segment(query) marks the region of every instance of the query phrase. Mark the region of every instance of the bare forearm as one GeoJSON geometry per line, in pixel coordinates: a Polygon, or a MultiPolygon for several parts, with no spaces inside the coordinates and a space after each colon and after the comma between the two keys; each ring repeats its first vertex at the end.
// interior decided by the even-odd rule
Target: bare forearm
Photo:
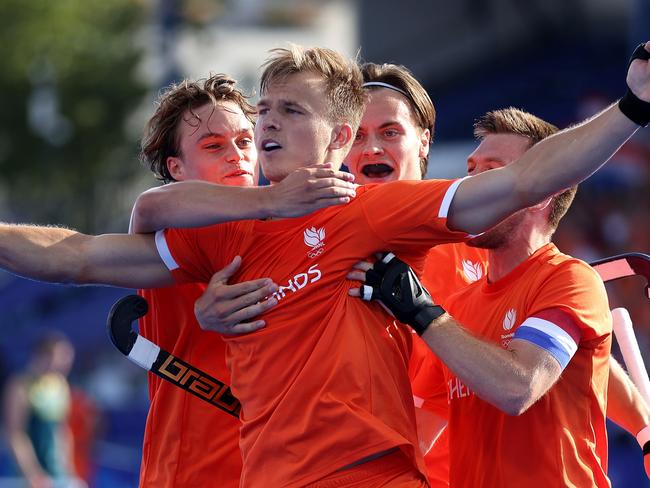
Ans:
{"type": "Polygon", "coordinates": [[[25,277],[42,281],[66,283],[75,282],[81,271],[82,262],[79,258],[79,253],[78,249],[88,237],[73,230],[57,227],[43,227],[26,225],[0,224],[0,267],[8,271],[25,277]]]}
{"type": "Polygon", "coordinates": [[[527,151],[521,159],[513,164],[512,169],[518,173],[519,191],[525,206],[533,205],[558,192],[581,182],[606,163],[609,159],[636,131],[640,127],[622,114],[616,103],[594,117],[578,125],[560,132],[542,141],[527,151]]]}
{"type": "Polygon", "coordinates": [[[608,390],[607,417],[623,428],[632,435],[636,435],[643,427],[650,424],[650,409],[644,400],[636,387],[618,362],[610,357],[610,366],[608,390]]]}
{"type": "Polygon", "coordinates": [[[152,235],[131,236],[124,234],[109,234],[98,236],[90,236],[65,228],[22,225],[0,224],[0,267],[19,275],[35,280],[58,283],[101,284],[139,288],[171,285],[173,281],[158,255],[152,235]]]}
{"type": "Polygon", "coordinates": [[[235,220],[266,218],[272,216],[272,208],[268,195],[270,187],[234,187],[218,185],[201,181],[186,181],[166,185],[148,191],[140,195],[134,206],[130,230],[137,233],[147,233],[166,228],[200,227],[235,220]]]}
{"type": "Polygon", "coordinates": [[[464,181],[460,186],[453,200],[449,215],[449,223],[451,228],[472,233],[479,233],[485,231],[516,211],[536,204],[584,180],[602,166],[639,127],[622,114],[615,104],[590,120],[560,132],[534,145],[520,159],[506,167],[483,173],[464,181]]]}
{"type": "MultiPolygon", "coordinates": [[[[546,384],[537,380],[539,370],[522,362],[519,351],[515,350],[505,350],[494,344],[489,343],[475,337],[463,329],[449,315],[444,315],[424,332],[422,337],[432,350],[467,387],[484,400],[510,415],[517,415],[523,412],[546,391],[546,384]]],[[[535,346],[520,344],[521,349],[535,346]]],[[[526,350],[528,354],[535,354],[535,350],[526,350]]]]}

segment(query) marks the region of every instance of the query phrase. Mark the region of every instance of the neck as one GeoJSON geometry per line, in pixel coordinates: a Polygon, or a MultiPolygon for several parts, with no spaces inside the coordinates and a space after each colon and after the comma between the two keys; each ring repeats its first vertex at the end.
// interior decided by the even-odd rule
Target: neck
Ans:
{"type": "Polygon", "coordinates": [[[501,279],[526,260],[539,249],[550,242],[550,237],[547,232],[541,232],[533,230],[529,235],[527,239],[514,239],[496,249],[490,249],[488,253],[488,282],[493,283],[501,279]]]}

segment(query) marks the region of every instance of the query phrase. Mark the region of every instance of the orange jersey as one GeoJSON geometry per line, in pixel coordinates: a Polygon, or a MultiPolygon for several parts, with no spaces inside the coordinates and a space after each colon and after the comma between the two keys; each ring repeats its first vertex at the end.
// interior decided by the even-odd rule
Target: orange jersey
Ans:
{"type": "Polygon", "coordinates": [[[448,311],[466,328],[475,335],[505,348],[524,322],[549,310],[561,310],[579,329],[577,348],[556,384],[528,410],[519,416],[509,416],[476,396],[464,383],[437,360],[427,370],[430,374],[428,384],[435,385],[428,398],[436,406],[441,394],[439,384],[444,384],[449,408],[450,462],[450,482],[453,487],[509,487],[587,486],[610,487],[607,477],[607,440],[605,426],[606,397],[612,324],[604,286],[597,274],[585,263],[560,253],[553,244],[547,244],[497,283],[488,283],[486,277],[451,296],[447,302],[448,311]]]}
{"type": "MultiPolygon", "coordinates": [[[[140,488],[193,488],[201,486],[238,487],[242,463],[238,444],[240,423],[238,419],[195,397],[153,374],[149,374],[149,389],[151,404],[145,428],[140,483],[140,488]]],[[[219,334],[201,330],[194,316],[194,302],[203,292],[205,286],[197,284],[188,284],[179,286],[139,291],[149,304],[149,313],[140,320],[140,334],[174,355],[199,368],[227,384],[230,380],[230,374],[225,364],[225,343],[219,334]]]]}
{"type": "MultiPolygon", "coordinates": [[[[422,276],[422,282],[432,296],[435,302],[441,304],[444,308],[447,298],[457,291],[482,278],[487,272],[488,267],[487,250],[471,247],[463,243],[449,243],[433,247],[427,255],[422,276]]],[[[430,374],[427,369],[437,360],[435,356],[424,342],[418,341],[424,344],[425,351],[414,348],[414,357],[417,353],[419,358],[411,362],[410,377],[416,403],[416,407],[431,411],[442,417],[447,418],[447,399],[443,397],[437,406],[433,400],[424,401],[418,394],[424,388],[425,392],[430,390],[431,386],[426,384],[430,379],[430,374]]],[[[449,486],[449,455],[448,430],[445,429],[425,457],[429,483],[432,488],[449,486]]]]}
{"type": "Polygon", "coordinates": [[[237,254],[244,258],[233,282],[269,277],[282,286],[276,294],[278,305],[265,313],[266,328],[246,335],[225,337],[233,391],[242,403],[241,449],[244,461],[242,486],[296,487],[312,483],[353,462],[393,447],[401,447],[416,470],[425,471],[418,447],[411,390],[407,373],[412,333],[405,327],[395,325],[380,305],[349,297],[348,291],[353,285],[345,276],[357,261],[389,248],[416,269],[421,270],[427,250],[437,243],[465,239],[465,234],[452,232],[446,228],[446,213],[458,183],[448,181],[400,182],[358,188],[357,197],[347,205],[325,209],[301,218],[272,221],[248,221],[223,224],[201,229],[176,229],[158,233],[156,239],[160,255],[179,281],[207,281],[215,271],[224,267],[237,254]]]}
{"type": "Polygon", "coordinates": [[[435,302],[445,307],[446,299],[457,291],[482,278],[487,274],[488,264],[487,250],[471,247],[463,243],[450,243],[437,246],[431,249],[427,256],[422,277],[422,282],[431,295],[435,302]]]}

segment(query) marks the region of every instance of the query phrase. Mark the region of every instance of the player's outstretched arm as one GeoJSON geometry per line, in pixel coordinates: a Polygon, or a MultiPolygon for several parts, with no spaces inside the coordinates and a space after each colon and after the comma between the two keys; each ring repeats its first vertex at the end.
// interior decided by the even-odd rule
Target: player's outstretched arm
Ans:
{"type": "MultiPolygon", "coordinates": [[[[489,171],[463,181],[456,192],[448,214],[448,224],[450,228],[471,233],[478,233],[486,230],[517,210],[536,204],[553,195],[584,180],[601,167],[640,126],[650,118],[650,60],[636,58],[629,66],[627,81],[630,91],[638,98],[634,109],[625,108],[627,115],[622,112],[619,104],[614,104],[596,116],[582,123],[551,136],[532,147],[517,161],[503,168],[489,171]],[[635,123],[629,116],[640,122],[635,123]]],[[[650,41],[644,47],[650,53],[650,41]]]]}
{"type": "Polygon", "coordinates": [[[109,234],[97,236],[85,235],[70,229],[59,227],[5,224],[0,224],[0,267],[15,274],[40,281],[60,283],[89,284],[103,284],[139,288],[143,288],[169,285],[173,283],[172,277],[160,258],[156,249],[153,235],[141,235],[109,234]]]}
{"type": "Polygon", "coordinates": [[[304,215],[325,207],[347,203],[355,196],[355,187],[352,174],[332,169],[330,163],[296,170],[281,182],[273,186],[257,187],[235,187],[219,185],[202,181],[187,181],[170,184],[147,191],[140,195],[133,209],[131,228],[133,232],[145,233],[173,227],[200,227],[228,221],[249,219],[294,217],[304,215]]]}

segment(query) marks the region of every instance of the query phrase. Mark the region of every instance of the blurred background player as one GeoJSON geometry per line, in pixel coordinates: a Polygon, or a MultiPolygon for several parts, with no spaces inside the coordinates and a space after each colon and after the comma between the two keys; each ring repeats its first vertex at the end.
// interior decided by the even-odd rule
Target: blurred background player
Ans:
{"type": "Polygon", "coordinates": [[[62,334],[51,331],[41,337],[35,344],[31,358],[24,372],[10,378],[4,394],[4,416],[10,447],[20,471],[31,488],[82,487],[86,484],[75,478],[72,455],[73,450],[71,434],[67,424],[71,400],[70,389],[67,378],[74,360],[74,350],[72,344],[62,334]]]}

